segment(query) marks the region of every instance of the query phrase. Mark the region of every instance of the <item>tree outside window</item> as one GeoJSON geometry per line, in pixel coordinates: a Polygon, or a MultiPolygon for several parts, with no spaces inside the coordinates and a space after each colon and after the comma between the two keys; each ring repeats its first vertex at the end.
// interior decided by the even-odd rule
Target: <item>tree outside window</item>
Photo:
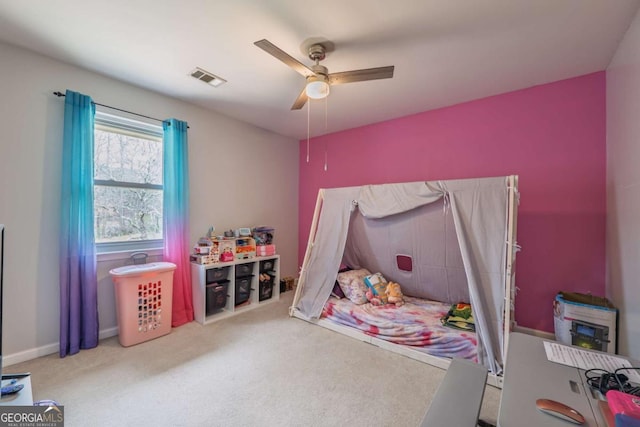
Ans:
{"type": "Polygon", "coordinates": [[[161,129],[157,128],[155,132],[149,132],[149,125],[137,130],[129,120],[124,127],[107,120],[102,120],[96,116],[94,165],[94,223],[96,244],[150,241],[162,239],[163,200],[162,179],[162,144],[161,129]]]}

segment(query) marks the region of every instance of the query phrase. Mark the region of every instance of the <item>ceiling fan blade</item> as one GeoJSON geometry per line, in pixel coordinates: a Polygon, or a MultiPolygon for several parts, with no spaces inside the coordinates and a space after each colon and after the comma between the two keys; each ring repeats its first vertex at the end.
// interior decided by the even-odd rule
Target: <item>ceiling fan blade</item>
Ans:
{"type": "Polygon", "coordinates": [[[295,101],[291,108],[291,110],[298,110],[302,108],[305,104],[307,102],[308,98],[306,94],[306,88],[307,87],[303,88],[300,94],[296,100],[295,101]]]}
{"type": "Polygon", "coordinates": [[[371,80],[379,79],[392,78],[394,71],[394,66],[388,66],[382,67],[348,71],[329,74],[329,83],[332,85],[371,80]]]}
{"type": "Polygon", "coordinates": [[[306,77],[315,75],[315,73],[309,68],[270,42],[265,39],[257,41],[253,44],[262,49],[276,58],[280,60],[287,65],[299,73],[306,77]]]}

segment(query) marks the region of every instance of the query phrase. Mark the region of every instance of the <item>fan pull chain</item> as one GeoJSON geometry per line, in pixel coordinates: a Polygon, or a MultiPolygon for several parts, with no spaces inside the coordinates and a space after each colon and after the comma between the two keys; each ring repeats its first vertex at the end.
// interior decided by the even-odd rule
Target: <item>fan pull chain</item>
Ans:
{"type": "MultiPolygon", "coordinates": [[[[325,134],[328,128],[328,106],[327,108],[328,102],[328,96],[323,99],[325,100],[324,104],[325,108],[325,134]]],[[[325,143],[324,164],[324,169],[325,173],[328,169],[327,154],[327,138],[325,138],[325,143]]]]}
{"type": "Polygon", "coordinates": [[[328,127],[328,96],[324,98],[325,102],[324,104],[325,108],[325,131],[327,131],[328,127]]]}
{"type": "Polygon", "coordinates": [[[309,163],[309,153],[310,123],[310,118],[311,100],[309,99],[307,103],[308,104],[307,111],[307,137],[306,158],[306,162],[309,163]]]}

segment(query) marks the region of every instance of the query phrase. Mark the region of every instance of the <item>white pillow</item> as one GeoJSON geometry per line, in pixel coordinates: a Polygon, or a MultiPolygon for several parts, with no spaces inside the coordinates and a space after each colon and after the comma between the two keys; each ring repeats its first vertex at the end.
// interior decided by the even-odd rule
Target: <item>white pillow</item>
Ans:
{"type": "Polygon", "coordinates": [[[363,304],[368,302],[366,295],[367,287],[363,279],[371,274],[367,269],[360,269],[358,270],[352,270],[339,273],[337,277],[338,284],[347,298],[355,304],[363,304]]]}

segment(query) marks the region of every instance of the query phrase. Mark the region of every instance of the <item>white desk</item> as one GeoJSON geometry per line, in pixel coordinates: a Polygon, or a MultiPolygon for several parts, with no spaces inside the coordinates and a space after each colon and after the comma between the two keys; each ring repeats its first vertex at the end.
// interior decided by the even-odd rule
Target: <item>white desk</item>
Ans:
{"type": "Polygon", "coordinates": [[[536,407],[536,400],[540,398],[552,399],[570,406],[582,414],[586,420],[584,426],[595,427],[607,427],[598,407],[599,393],[592,390],[586,383],[584,372],[576,368],[558,364],[548,361],[544,348],[543,339],[519,333],[511,333],[509,340],[509,345],[505,368],[498,420],[498,427],[569,427],[573,424],[539,411],[536,407]]]}
{"type": "MultiPolygon", "coordinates": [[[[24,388],[15,394],[3,396],[0,400],[0,406],[33,406],[33,401],[31,383],[31,378],[32,377],[29,376],[18,379],[17,384],[23,384],[24,388]]],[[[4,383],[6,380],[1,381],[4,383]]]]}

